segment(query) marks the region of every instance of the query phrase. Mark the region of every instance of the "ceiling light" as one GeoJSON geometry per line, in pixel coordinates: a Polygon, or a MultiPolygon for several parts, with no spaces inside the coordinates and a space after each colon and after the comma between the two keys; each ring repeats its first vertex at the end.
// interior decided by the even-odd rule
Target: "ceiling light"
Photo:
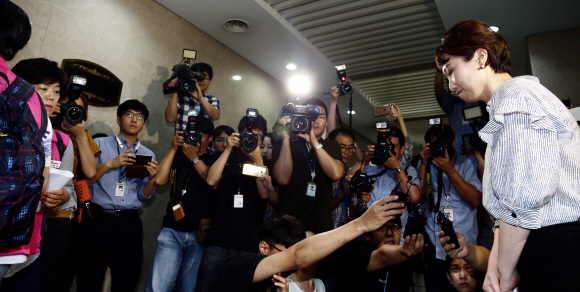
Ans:
{"type": "Polygon", "coordinates": [[[244,32],[248,30],[249,26],[249,25],[246,21],[239,19],[229,19],[225,21],[224,20],[223,26],[225,29],[231,32],[238,33],[244,32]]]}
{"type": "Polygon", "coordinates": [[[294,76],[289,80],[288,87],[293,93],[298,94],[306,94],[310,90],[311,84],[310,80],[307,77],[303,76],[294,76]]]}
{"type": "Polygon", "coordinates": [[[352,111],[347,111],[347,114],[352,114],[350,113],[355,114],[356,112],[354,110],[352,111]]]}
{"type": "Polygon", "coordinates": [[[499,31],[499,27],[495,26],[490,26],[490,29],[495,32],[498,32],[499,31]]]}
{"type": "Polygon", "coordinates": [[[241,76],[237,75],[236,75],[231,78],[234,80],[241,80],[242,79],[241,76]]]}
{"type": "Polygon", "coordinates": [[[286,65],[286,68],[289,70],[293,70],[297,69],[297,66],[295,64],[289,63],[291,64],[286,65]]]}

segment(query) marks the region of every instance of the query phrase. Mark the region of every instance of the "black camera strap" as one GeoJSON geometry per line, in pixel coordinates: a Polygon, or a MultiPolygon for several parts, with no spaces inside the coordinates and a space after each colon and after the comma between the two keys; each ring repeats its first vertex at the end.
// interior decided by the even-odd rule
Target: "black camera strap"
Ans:
{"type": "Polygon", "coordinates": [[[429,159],[426,164],[426,182],[428,202],[428,207],[431,212],[435,212],[439,210],[441,200],[442,196],[442,188],[443,180],[442,176],[444,174],[440,171],[437,172],[438,188],[438,199],[435,205],[434,198],[433,188],[432,181],[432,175],[431,171],[432,167],[432,159],[429,159]]]}
{"type": "Polygon", "coordinates": [[[385,174],[388,170],[387,168],[386,168],[382,170],[378,173],[374,175],[370,175],[366,177],[369,178],[371,178],[369,179],[379,177],[385,174]]]}

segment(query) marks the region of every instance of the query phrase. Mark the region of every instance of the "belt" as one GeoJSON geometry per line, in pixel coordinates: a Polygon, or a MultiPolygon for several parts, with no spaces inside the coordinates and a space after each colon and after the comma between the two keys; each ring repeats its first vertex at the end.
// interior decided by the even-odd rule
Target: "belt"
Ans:
{"type": "Polygon", "coordinates": [[[117,210],[115,210],[105,209],[104,211],[103,209],[103,213],[107,215],[113,215],[117,217],[122,217],[137,216],[138,218],[138,209],[117,210]]]}

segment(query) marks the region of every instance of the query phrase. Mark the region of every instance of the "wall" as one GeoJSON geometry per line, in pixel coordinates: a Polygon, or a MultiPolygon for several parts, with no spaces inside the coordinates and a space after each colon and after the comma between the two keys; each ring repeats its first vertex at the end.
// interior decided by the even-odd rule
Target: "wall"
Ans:
{"type": "Polygon", "coordinates": [[[529,54],[529,58],[532,74],[540,79],[541,83],[561,99],[570,99],[574,107],[580,106],[580,69],[580,28],[571,29],[532,35],[527,37],[527,42],[529,54]]]}
{"type": "MultiPolygon", "coordinates": [[[[150,109],[150,117],[139,138],[144,145],[156,153],[159,162],[169,148],[174,132],[173,124],[166,123],[163,117],[169,97],[162,94],[161,84],[169,78],[171,67],[180,61],[183,48],[197,49],[197,60],[212,64],[215,74],[207,93],[217,96],[221,103],[221,118],[214,125],[226,124],[236,128],[247,107],[257,108],[268,121],[270,128],[287,97],[283,85],[234,52],[152,0],[13,0],[27,12],[32,23],[32,37],[28,44],[8,65],[12,67],[21,59],[43,57],[61,63],[63,59],[82,59],[97,63],[108,69],[124,82],[121,102],[130,99],[142,100],[150,109]],[[240,82],[232,80],[232,75],[239,75],[243,78],[240,82]]],[[[167,186],[158,188],[152,198],[144,204],[141,216],[144,227],[144,258],[139,291],[143,290],[156,245],[156,239],[159,233],[169,195],[167,186]]],[[[112,135],[119,133],[116,122],[116,108],[90,107],[87,130],[92,134],[100,132],[112,135]]]]}

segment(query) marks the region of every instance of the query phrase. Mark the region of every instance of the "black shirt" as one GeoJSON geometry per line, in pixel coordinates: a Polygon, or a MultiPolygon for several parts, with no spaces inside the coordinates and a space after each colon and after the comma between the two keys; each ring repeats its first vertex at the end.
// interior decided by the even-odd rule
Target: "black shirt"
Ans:
{"type": "MultiPolygon", "coordinates": [[[[163,227],[170,228],[177,231],[184,232],[192,232],[198,230],[200,218],[212,218],[217,199],[215,195],[212,187],[207,184],[205,180],[202,179],[194,168],[192,162],[189,162],[190,166],[185,169],[181,169],[178,171],[185,171],[189,172],[185,195],[182,197],[180,191],[168,204],[166,210],[166,214],[163,218],[163,227]],[[181,201],[185,217],[176,222],[173,213],[173,207],[181,201]]],[[[219,155],[207,153],[200,157],[203,162],[209,167],[216,161],[219,155]]],[[[186,156],[178,156],[182,159],[187,159],[186,156]]]]}
{"type": "Polygon", "coordinates": [[[348,244],[327,257],[320,261],[317,270],[317,277],[324,279],[334,275],[337,276],[332,288],[332,292],[349,292],[356,291],[381,292],[385,291],[385,280],[387,284],[386,291],[409,291],[412,279],[412,269],[409,260],[400,264],[387,267],[374,271],[366,271],[367,267],[374,249],[367,241],[356,241],[348,244]]]}
{"type": "Polygon", "coordinates": [[[234,249],[239,251],[254,252],[258,252],[259,234],[259,230],[261,226],[268,200],[260,198],[257,186],[257,181],[255,177],[242,175],[242,167],[244,163],[253,164],[251,160],[243,154],[239,148],[234,147],[223,170],[222,179],[217,190],[218,200],[216,213],[213,225],[209,232],[209,239],[208,244],[225,248],[234,249]],[[234,196],[238,194],[238,189],[243,198],[243,208],[234,208],[234,196]]]}
{"type": "Polygon", "coordinates": [[[255,271],[260,261],[267,257],[266,255],[254,254],[248,254],[228,259],[216,280],[213,287],[212,291],[230,291],[228,292],[239,291],[244,292],[251,291],[262,292],[267,291],[268,287],[270,287],[272,282],[270,278],[267,279],[258,283],[252,283],[255,271]]]}
{"type": "MultiPolygon", "coordinates": [[[[301,221],[305,229],[317,233],[324,232],[333,229],[332,220],[332,213],[330,201],[332,196],[332,185],[333,181],[325,174],[317,158],[316,150],[311,148],[309,152],[305,140],[300,139],[290,143],[293,166],[291,177],[288,185],[279,185],[279,202],[275,209],[275,212],[288,214],[296,218],[301,221]],[[315,177],[314,181],[316,184],[316,193],[314,197],[308,196],[307,191],[308,183],[312,181],[311,174],[311,168],[316,164],[315,177]],[[305,152],[309,154],[307,159],[305,152]]],[[[342,161],[342,153],[337,141],[320,139],[320,143],[323,145],[323,149],[333,158],[342,161]]],[[[282,140],[273,142],[273,161],[277,161],[280,155],[282,140]]]]}

